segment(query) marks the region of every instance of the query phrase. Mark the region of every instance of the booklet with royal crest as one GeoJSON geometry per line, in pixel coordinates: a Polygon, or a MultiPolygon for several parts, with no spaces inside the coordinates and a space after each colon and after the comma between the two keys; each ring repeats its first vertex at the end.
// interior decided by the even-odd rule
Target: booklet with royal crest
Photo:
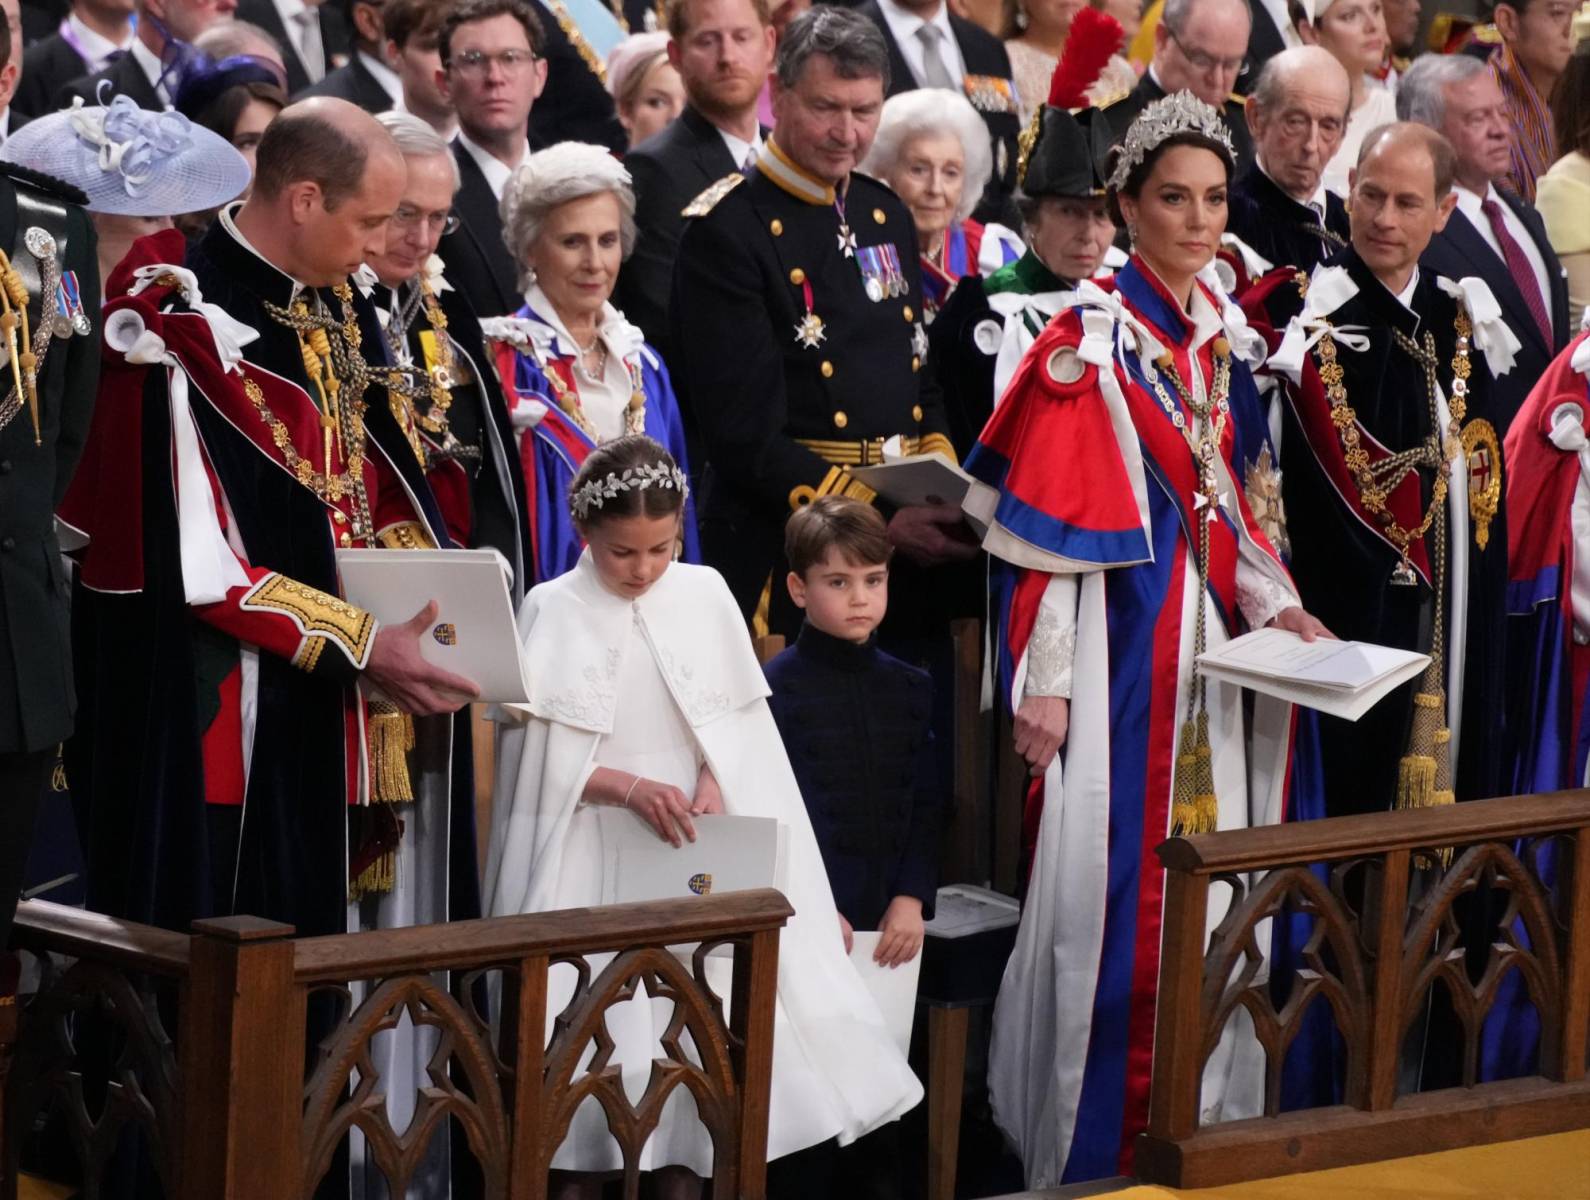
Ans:
{"type": "Polygon", "coordinates": [[[1307,643],[1294,633],[1276,628],[1264,628],[1234,639],[1197,658],[1198,669],[1207,676],[1354,722],[1394,689],[1417,676],[1429,663],[1429,655],[1368,643],[1323,638],[1307,643]]]}
{"type": "Polygon", "coordinates": [[[345,600],[373,614],[383,624],[402,624],[413,618],[431,599],[437,601],[440,610],[431,627],[420,638],[421,655],[430,663],[476,682],[482,703],[528,703],[528,684],[524,673],[506,562],[494,549],[338,549],[337,562],[345,600]]]}
{"type": "Polygon", "coordinates": [[[609,904],[711,895],[752,889],[783,886],[784,827],[777,819],[718,814],[693,817],[696,840],[676,847],[660,837],[650,824],[626,808],[601,806],[591,810],[600,827],[604,865],[604,903],[609,904]]]}
{"type": "Polygon", "coordinates": [[[885,461],[879,464],[846,468],[848,473],[898,507],[948,504],[960,506],[979,534],[986,531],[993,504],[983,501],[997,501],[997,493],[973,477],[944,454],[936,451],[904,457],[890,457],[887,444],[884,449],[885,461]]]}

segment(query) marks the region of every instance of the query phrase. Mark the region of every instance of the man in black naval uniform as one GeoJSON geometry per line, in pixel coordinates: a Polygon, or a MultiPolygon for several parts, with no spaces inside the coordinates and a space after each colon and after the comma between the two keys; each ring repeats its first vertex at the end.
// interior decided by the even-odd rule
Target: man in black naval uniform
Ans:
{"type": "Polygon", "coordinates": [[[1124,97],[1103,107],[1116,144],[1124,137],[1132,121],[1153,101],[1183,89],[1219,110],[1231,134],[1238,176],[1253,162],[1253,147],[1241,100],[1232,90],[1244,66],[1251,25],[1251,12],[1247,0],[1167,0],[1156,32],[1154,58],[1134,89],[1124,97]]]}
{"type": "MultiPolygon", "coordinates": [[[[676,264],[671,309],[676,378],[698,418],[708,459],[701,514],[702,553],[726,578],[748,619],[770,598],[769,629],[793,635],[799,614],[772,580],[783,580],[783,525],[791,512],[820,496],[839,493],[872,502],[877,497],[845,468],[880,461],[886,442],[897,438],[900,453],[952,452],[939,395],[928,374],[914,227],[904,206],[889,188],[852,170],[871,146],[888,81],[888,55],[882,37],[865,16],[824,5],[796,18],[780,41],[773,84],[775,128],[754,169],[722,178],[690,204],[676,264]]],[[[955,505],[903,507],[890,514],[890,540],[919,567],[975,554],[955,505]]],[[[891,613],[893,630],[904,633],[933,589],[898,586],[897,595],[918,597],[891,613]]]]}
{"type": "Polygon", "coordinates": [[[1349,224],[1344,200],[1325,188],[1321,176],[1345,134],[1351,88],[1345,71],[1330,53],[1315,45],[1285,49],[1266,64],[1245,107],[1255,146],[1255,162],[1234,181],[1229,196],[1228,231],[1240,238],[1256,257],[1245,256],[1247,273],[1255,277],[1274,267],[1287,266],[1306,272],[1348,244],[1349,224]]]}
{"type": "MultiPolygon", "coordinates": [[[[35,398],[16,388],[18,343],[0,344],[0,360],[9,359],[0,393],[0,955],[6,944],[27,858],[35,814],[48,785],[58,745],[72,732],[75,712],[66,583],[53,515],[81,454],[91,416],[99,369],[96,244],[92,226],[78,205],[87,199],[74,188],[8,163],[0,164],[0,245],[27,290],[33,353],[42,357],[35,398]],[[64,278],[66,296],[89,297],[88,306],[58,306],[64,278]]],[[[8,990],[0,971],[0,997],[8,990]]]]}

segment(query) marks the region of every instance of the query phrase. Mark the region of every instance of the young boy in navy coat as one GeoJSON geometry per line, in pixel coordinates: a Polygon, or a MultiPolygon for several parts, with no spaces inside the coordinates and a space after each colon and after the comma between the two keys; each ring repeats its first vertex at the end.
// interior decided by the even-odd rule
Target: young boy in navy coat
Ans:
{"type": "Polygon", "coordinates": [[[941,791],[935,786],[930,727],[933,691],[929,675],[878,650],[873,634],[887,611],[890,545],[884,520],[874,507],[848,498],[829,496],[815,500],[789,518],[785,538],[790,596],[806,616],[796,643],[765,665],[772,709],[813,824],[840,916],[848,951],[853,929],[881,931],[875,961],[892,967],[910,961],[921,949],[936,890],[941,791]]]}

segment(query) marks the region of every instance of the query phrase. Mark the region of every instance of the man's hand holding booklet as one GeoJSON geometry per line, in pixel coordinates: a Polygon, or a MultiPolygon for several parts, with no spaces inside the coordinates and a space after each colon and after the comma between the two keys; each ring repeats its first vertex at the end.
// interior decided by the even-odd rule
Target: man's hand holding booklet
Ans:
{"type": "Polygon", "coordinates": [[[1196,659],[1202,674],[1354,722],[1395,688],[1419,675],[1430,659],[1427,655],[1373,644],[1322,638],[1307,643],[1295,633],[1276,628],[1264,628],[1234,639],[1196,659]]]}

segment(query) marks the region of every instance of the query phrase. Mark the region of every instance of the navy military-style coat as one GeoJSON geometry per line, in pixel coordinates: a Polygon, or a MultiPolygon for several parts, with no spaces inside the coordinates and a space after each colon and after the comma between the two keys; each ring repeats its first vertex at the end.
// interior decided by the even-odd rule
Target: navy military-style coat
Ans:
{"type": "Polygon", "coordinates": [[[860,645],[824,633],[805,623],[795,644],[769,662],[764,670],[773,692],[769,702],[808,810],[839,911],[859,930],[875,929],[892,899],[903,894],[922,900],[924,918],[933,916],[943,797],[934,784],[931,736],[932,683],[928,674],[878,650],[874,640],[860,645]]]}

